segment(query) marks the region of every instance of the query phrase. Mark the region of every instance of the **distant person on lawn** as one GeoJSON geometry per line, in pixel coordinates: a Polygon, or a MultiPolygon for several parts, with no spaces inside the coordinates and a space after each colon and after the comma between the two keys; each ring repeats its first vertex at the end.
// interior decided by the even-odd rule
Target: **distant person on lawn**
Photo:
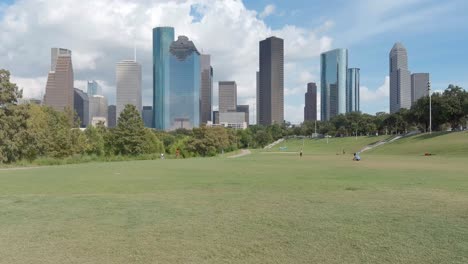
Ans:
{"type": "Polygon", "coordinates": [[[300,157],[301,159],[303,155],[303,151],[301,149],[300,153],[300,157]]]}
{"type": "Polygon", "coordinates": [[[354,156],[353,160],[356,161],[360,161],[361,159],[359,153],[359,152],[355,153],[354,152],[354,156]]]}

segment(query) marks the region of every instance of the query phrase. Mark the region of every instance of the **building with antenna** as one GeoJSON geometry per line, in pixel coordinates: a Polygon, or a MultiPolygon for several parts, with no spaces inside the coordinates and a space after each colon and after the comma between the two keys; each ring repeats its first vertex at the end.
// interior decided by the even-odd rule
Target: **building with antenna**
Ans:
{"type": "Polygon", "coordinates": [[[116,68],[116,118],[118,118],[125,107],[125,105],[130,104],[135,106],[141,114],[142,108],[142,92],[141,88],[142,80],[142,74],[141,65],[134,60],[124,60],[117,63],[116,68]]]}

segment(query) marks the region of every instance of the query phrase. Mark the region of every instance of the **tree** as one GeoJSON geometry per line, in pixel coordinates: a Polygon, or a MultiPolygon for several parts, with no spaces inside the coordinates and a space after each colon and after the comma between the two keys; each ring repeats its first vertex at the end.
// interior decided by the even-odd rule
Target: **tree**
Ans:
{"type": "Polygon", "coordinates": [[[18,99],[22,97],[22,90],[19,90],[16,84],[10,82],[10,72],[6,70],[2,69],[0,69],[0,106],[4,106],[17,103],[18,99]]]}
{"type": "Polygon", "coordinates": [[[270,134],[264,130],[258,130],[255,135],[255,139],[257,147],[264,147],[268,144],[273,141],[271,134],[270,134]]]}
{"type": "Polygon", "coordinates": [[[462,120],[466,115],[464,107],[465,96],[466,92],[461,87],[450,84],[443,94],[444,100],[444,110],[446,118],[446,121],[450,123],[452,128],[456,128],[460,126],[462,120]]]}
{"type": "Polygon", "coordinates": [[[117,126],[113,131],[114,136],[113,139],[114,140],[115,154],[126,155],[136,155],[140,154],[145,153],[146,148],[145,144],[146,144],[147,135],[145,129],[144,124],[139,112],[134,105],[127,104],[124,109],[121,113],[119,117],[117,126]]]}
{"type": "Polygon", "coordinates": [[[91,155],[95,155],[99,156],[104,155],[105,151],[105,144],[104,135],[105,127],[98,127],[90,126],[85,130],[86,142],[86,153],[91,155]]]}

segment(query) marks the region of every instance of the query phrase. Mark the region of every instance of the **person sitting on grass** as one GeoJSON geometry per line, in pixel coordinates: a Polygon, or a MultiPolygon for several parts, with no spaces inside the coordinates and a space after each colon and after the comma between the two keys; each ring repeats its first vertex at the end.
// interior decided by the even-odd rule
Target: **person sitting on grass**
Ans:
{"type": "Polygon", "coordinates": [[[353,160],[356,161],[360,161],[361,159],[359,153],[359,152],[355,153],[354,152],[354,156],[353,160]]]}

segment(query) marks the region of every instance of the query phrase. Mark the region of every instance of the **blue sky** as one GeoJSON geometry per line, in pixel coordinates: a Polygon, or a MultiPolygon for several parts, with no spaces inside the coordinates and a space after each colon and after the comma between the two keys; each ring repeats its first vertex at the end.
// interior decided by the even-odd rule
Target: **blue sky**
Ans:
{"type": "Polygon", "coordinates": [[[435,0],[306,0],[291,0],[287,1],[271,0],[127,0],[95,0],[91,1],[57,0],[40,1],[36,0],[0,0],[0,68],[8,68],[12,73],[12,79],[22,88],[26,97],[42,98],[50,62],[50,48],[59,46],[72,49],[76,88],[86,90],[86,80],[98,80],[111,104],[115,101],[115,62],[133,57],[133,45],[137,44],[139,61],[143,69],[143,104],[152,105],[152,28],[159,26],[173,26],[177,35],[186,35],[193,41],[199,50],[212,55],[211,59],[214,70],[214,92],[213,105],[217,106],[217,81],[235,80],[238,85],[238,103],[250,105],[251,120],[255,120],[255,73],[258,69],[258,41],[275,34],[285,40],[285,119],[299,124],[303,119],[304,94],[307,82],[320,82],[319,54],[330,49],[346,47],[349,51],[349,67],[361,68],[361,111],[374,114],[379,111],[388,111],[388,54],[394,43],[400,40],[408,50],[410,72],[430,72],[433,90],[442,90],[452,83],[468,89],[468,14],[468,0],[439,1],[435,0]]]}
{"type": "MultiPolygon", "coordinates": [[[[382,85],[385,77],[388,73],[388,54],[395,41],[401,41],[408,50],[409,62],[409,67],[412,72],[430,72],[433,89],[443,90],[451,83],[459,84],[468,89],[468,13],[468,1],[431,1],[416,1],[412,0],[402,1],[355,1],[333,0],[324,1],[310,0],[271,1],[267,0],[246,0],[245,5],[260,12],[268,5],[275,5],[275,10],[273,14],[265,18],[266,23],[275,29],[286,24],[292,24],[307,28],[317,28],[326,21],[330,21],[333,25],[326,33],[333,39],[332,48],[347,48],[349,52],[349,66],[361,68],[361,85],[368,87],[371,91],[376,89],[382,85]]],[[[381,101],[361,103],[362,111],[373,113],[389,105],[383,105],[381,101]]],[[[319,57],[310,60],[311,68],[319,64],[319,57]]]]}

